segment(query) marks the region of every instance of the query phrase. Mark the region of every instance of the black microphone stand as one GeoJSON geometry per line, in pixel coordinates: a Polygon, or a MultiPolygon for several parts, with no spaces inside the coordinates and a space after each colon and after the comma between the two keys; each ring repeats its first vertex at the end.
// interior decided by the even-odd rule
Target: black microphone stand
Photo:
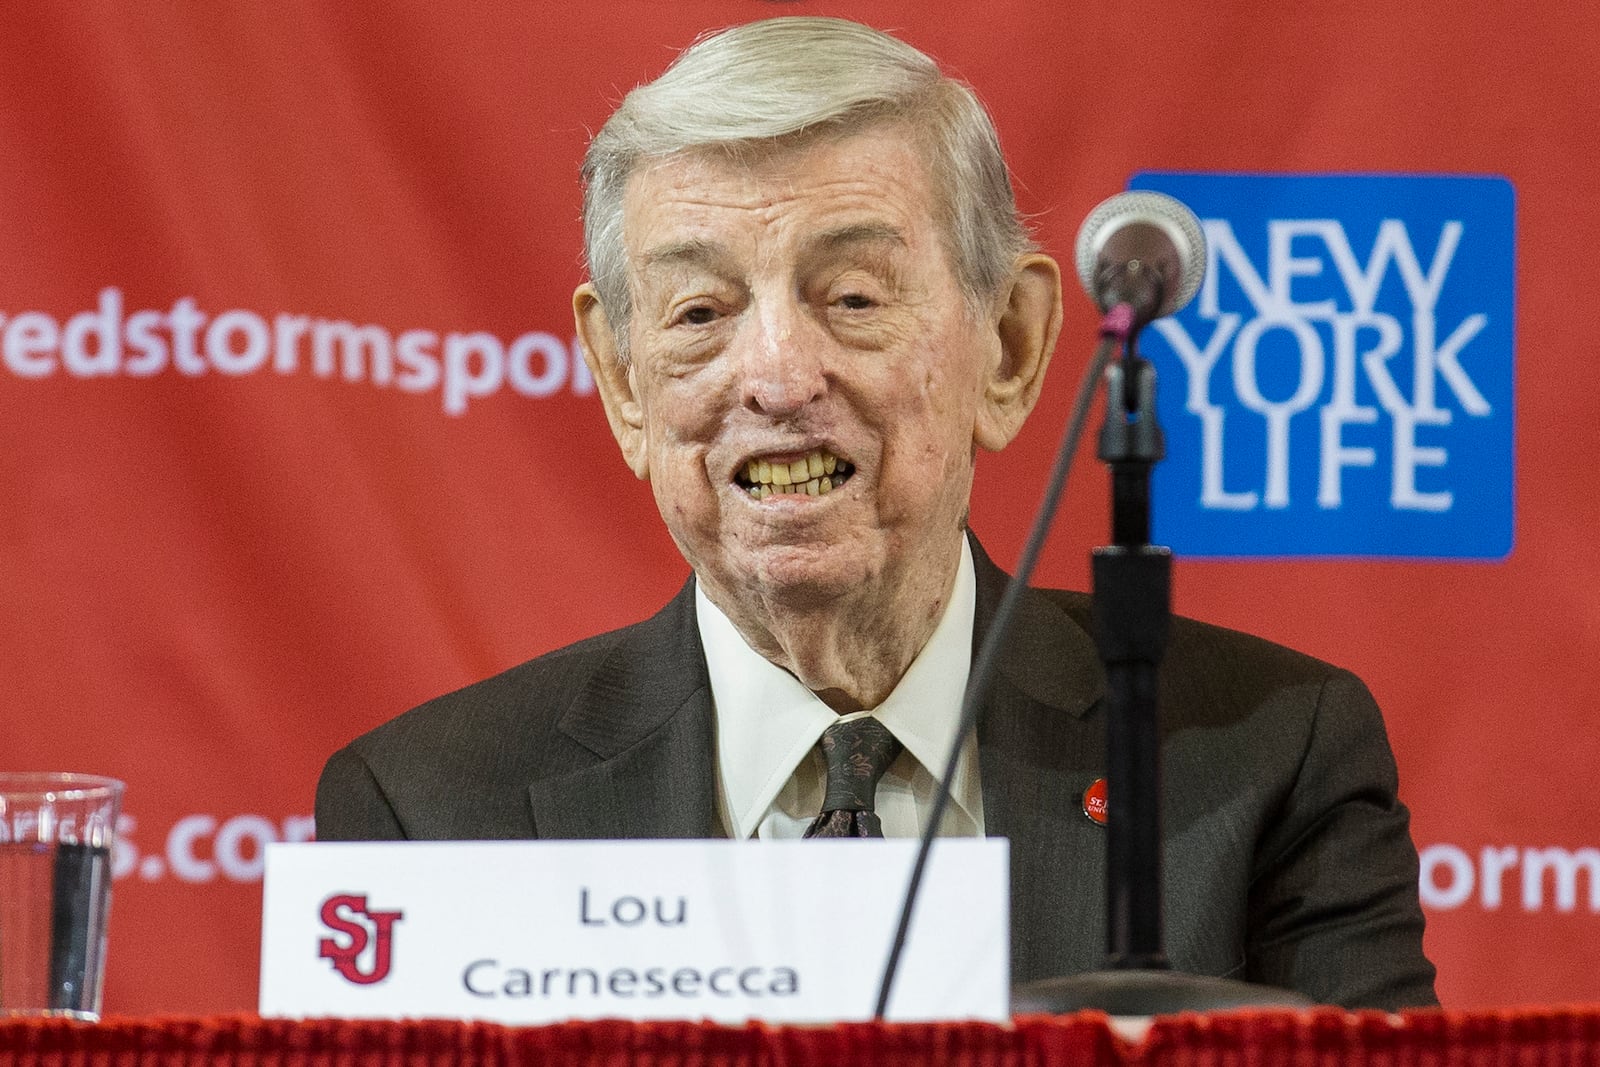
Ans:
{"type": "Polygon", "coordinates": [[[1163,927],[1161,787],[1158,674],[1170,627],[1171,551],[1150,543],[1150,471],[1166,452],[1155,409],[1156,371],[1135,351],[1139,321],[1125,305],[1107,314],[1107,330],[1122,334],[1123,355],[1106,369],[1106,412],[1097,454],[1111,469],[1112,544],[1093,551],[1093,633],[1106,673],[1107,767],[1107,959],[1104,971],[1046,979],[1018,986],[1012,993],[1013,1014],[1058,1013],[1095,1008],[1113,1015],[1139,1016],[1267,1005],[1309,1005],[1313,1002],[1293,992],[1236,981],[1174,972],[1165,956],[1163,927]]]}

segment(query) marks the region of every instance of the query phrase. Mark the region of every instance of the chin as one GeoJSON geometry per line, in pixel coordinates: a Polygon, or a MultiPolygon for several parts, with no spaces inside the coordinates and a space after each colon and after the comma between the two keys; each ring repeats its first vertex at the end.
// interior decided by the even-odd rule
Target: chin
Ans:
{"type": "Polygon", "coordinates": [[[858,555],[860,546],[852,546],[854,551],[836,546],[822,548],[801,548],[787,547],[761,552],[743,572],[747,588],[755,588],[764,598],[798,608],[825,605],[847,596],[861,593],[874,572],[858,555]]]}

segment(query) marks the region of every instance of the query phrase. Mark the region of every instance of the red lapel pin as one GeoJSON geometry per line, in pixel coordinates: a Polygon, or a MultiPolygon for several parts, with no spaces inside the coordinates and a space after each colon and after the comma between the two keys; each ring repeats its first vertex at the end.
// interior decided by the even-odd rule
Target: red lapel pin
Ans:
{"type": "Polygon", "coordinates": [[[1095,780],[1083,793],[1082,802],[1083,812],[1089,819],[1097,824],[1104,826],[1107,820],[1107,783],[1104,777],[1095,780]]]}

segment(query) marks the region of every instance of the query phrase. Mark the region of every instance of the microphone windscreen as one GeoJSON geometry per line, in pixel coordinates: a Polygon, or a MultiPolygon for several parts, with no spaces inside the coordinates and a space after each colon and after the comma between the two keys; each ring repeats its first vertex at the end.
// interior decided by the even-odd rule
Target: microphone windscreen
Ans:
{"type": "Polygon", "coordinates": [[[1119,235],[1127,236],[1132,228],[1151,228],[1165,238],[1172,272],[1166,281],[1161,305],[1153,317],[1169,315],[1185,306],[1198,290],[1206,269],[1205,239],[1199,220],[1187,206],[1169,195],[1152,191],[1130,191],[1111,196],[1090,212],[1080,229],[1076,244],[1076,266],[1080,282],[1088,295],[1099,304],[1101,300],[1099,280],[1105,267],[1124,265],[1107,261],[1120,258],[1113,243],[1119,235]]]}

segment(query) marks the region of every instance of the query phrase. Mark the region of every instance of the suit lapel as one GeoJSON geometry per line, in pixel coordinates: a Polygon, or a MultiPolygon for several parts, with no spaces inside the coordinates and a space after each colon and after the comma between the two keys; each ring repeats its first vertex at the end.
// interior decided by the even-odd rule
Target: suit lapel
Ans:
{"type": "MultiPolygon", "coordinates": [[[[1103,673],[1091,638],[1074,618],[1045,595],[1030,591],[1023,597],[979,716],[978,733],[986,834],[1011,840],[1012,974],[1019,980],[1097,968],[1104,960],[1105,830],[1082,813],[1082,794],[1103,771],[1104,737],[1098,702],[1103,693],[1103,673]]],[[[1008,580],[973,541],[978,596],[974,630],[975,653],[990,628],[1008,580]]]]}
{"type": "Polygon", "coordinates": [[[593,755],[594,761],[562,775],[539,778],[529,785],[529,795],[536,833],[541,838],[699,838],[719,835],[715,796],[714,729],[711,695],[694,610],[692,577],[673,600],[650,620],[620,632],[618,640],[558,722],[558,729],[593,755]]]}

